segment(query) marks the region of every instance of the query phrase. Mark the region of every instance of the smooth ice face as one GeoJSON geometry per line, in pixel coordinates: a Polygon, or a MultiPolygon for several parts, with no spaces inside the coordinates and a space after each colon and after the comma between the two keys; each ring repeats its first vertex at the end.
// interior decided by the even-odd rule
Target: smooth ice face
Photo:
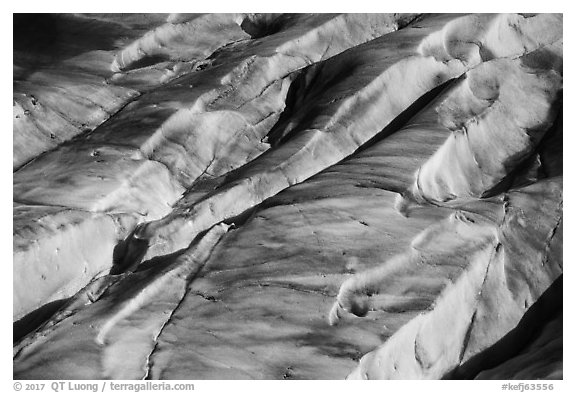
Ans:
{"type": "Polygon", "coordinates": [[[227,379],[562,378],[562,308],[562,95],[563,55],[562,14],[170,14],[15,15],[14,76],[14,377],[20,379],[227,379]]]}

